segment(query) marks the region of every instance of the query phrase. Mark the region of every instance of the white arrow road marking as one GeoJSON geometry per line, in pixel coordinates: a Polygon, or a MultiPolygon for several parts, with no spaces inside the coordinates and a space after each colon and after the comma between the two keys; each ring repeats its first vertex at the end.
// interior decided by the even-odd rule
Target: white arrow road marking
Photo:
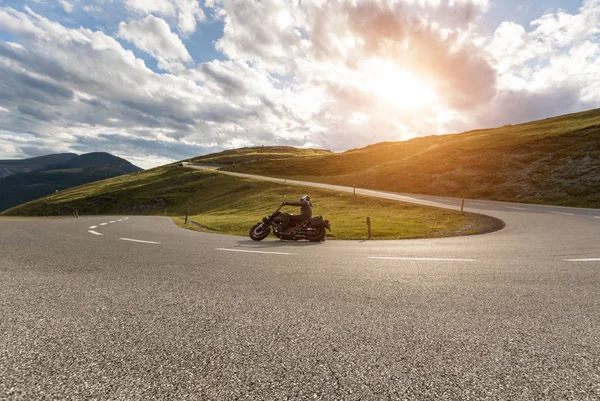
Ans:
{"type": "Polygon", "coordinates": [[[99,226],[90,226],[89,229],[94,229],[98,227],[99,226]]]}
{"type": "Polygon", "coordinates": [[[95,235],[102,236],[103,234],[97,232],[92,230],[88,230],[88,232],[95,235]]]}
{"type": "Polygon", "coordinates": [[[160,242],[147,241],[134,239],[124,238],[118,238],[121,240],[135,242],[143,243],[154,244],[160,244],[160,242]]]}
{"type": "Polygon", "coordinates": [[[266,254],[288,255],[298,255],[295,253],[275,252],[260,251],[248,250],[234,249],[220,248],[216,248],[217,250],[235,252],[255,253],[266,254]]]}
{"type": "Polygon", "coordinates": [[[574,262],[585,262],[596,261],[600,261],[600,258],[590,258],[586,259],[565,259],[565,261],[574,262]]]}
{"type": "Polygon", "coordinates": [[[507,207],[509,206],[505,207],[508,209],[521,210],[527,210],[526,208],[514,207],[507,207]]]}
{"type": "Polygon", "coordinates": [[[550,211],[549,213],[555,214],[566,215],[573,216],[573,214],[572,213],[568,213],[560,212],[550,211]]]}
{"type": "Polygon", "coordinates": [[[449,258],[429,258],[409,257],[367,257],[370,259],[396,260],[402,260],[425,261],[458,261],[473,262],[478,260],[472,259],[449,258]]]}

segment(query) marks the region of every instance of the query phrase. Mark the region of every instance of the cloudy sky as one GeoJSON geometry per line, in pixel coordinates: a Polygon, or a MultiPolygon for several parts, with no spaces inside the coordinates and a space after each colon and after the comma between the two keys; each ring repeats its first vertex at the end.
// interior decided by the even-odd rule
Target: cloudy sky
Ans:
{"type": "Polygon", "coordinates": [[[255,145],[286,145],[323,148],[340,151],[375,143],[515,123],[600,107],[600,0],[371,0],[0,0],[0,159],[30,157],[49,153],[106,151],[125,158],[144,168],[224,149],[255,145]]]}

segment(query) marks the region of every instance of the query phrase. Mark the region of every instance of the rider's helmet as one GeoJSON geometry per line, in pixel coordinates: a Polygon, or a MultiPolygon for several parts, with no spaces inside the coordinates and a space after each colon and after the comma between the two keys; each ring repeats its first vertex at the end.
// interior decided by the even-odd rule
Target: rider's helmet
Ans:
{"type": "Polygon", "coordinates": [[[303,195],[300,199],[300,201],[310,201],[310,196],[308,195],[303,195]]]}

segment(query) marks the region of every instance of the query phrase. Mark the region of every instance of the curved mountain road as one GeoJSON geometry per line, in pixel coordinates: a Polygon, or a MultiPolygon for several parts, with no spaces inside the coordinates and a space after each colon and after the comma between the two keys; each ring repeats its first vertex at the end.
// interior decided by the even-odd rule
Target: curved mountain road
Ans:
{"type": "MultiPolygon", "coordinates": [[[[600,396],[600,210],[567,208],[468,200],[465,209],[498,217],[508,224],[502,231],[476,236],[424,240],[368,241],[284,242],[272,239],[257,243],[247,238],[194,232],[177,228],[168,217],[96,216],[76,220],[0,221],[0,399],[266,399],[372,400],[376,399],[529,400],[597,400],[600,396]]],[[[392,199],[409,197],[423,203],[460,209],[460,199],[408,195],[379,194],[392,199]]]]}

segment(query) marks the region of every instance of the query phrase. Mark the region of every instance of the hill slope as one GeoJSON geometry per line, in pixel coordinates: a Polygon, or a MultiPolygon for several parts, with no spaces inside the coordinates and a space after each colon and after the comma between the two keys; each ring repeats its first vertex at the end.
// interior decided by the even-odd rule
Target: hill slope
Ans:
{"type": "Polygon", "coordinates": [[[39,170],[11,175],[0,179],[0,211],[25,202],[59,191],[76,186],[142,170],[125,160],[106,153],[91,153],[75,157],[65,161],[45,167],[39,170]]]}
{"type": "Polygon", "coordinates": [[[251,147],[229,150],[221,152],[197,157],[192,160],[196,163],[217,164],[225,164],[230,165],[234,164],[259,163],[266,161],[270,162],[285,161],[291,159],[299,161],[312,159],[313,157],[334,155],[330,150],[297,148],[286,146],[260,146],[258,147],[251,147]]]}
{"type": "MultiPolygon", "coordinates": [[[[424,137],[402,142],[381,143],[339,154],[316,154],[311,157],[298,158],[291,154],[286,157],[269,158],[265,152],[261,159],[245,158],[239,153],[236,161],[215,154],[196,158],[195,162],[211,161],[218,164],[226,164],[226,170],[280,177],[292,178],[400,192],[420,193],[435,195],[586,207],[600,207],[600,109],[528,123],[449,135],[424,137]]],[[[257,148],[245,150],[249,153],[255,152],[257,148]]]]}
{"type": "Polygon", "coordinates": [[[15,174],[38,170],[45,168],[50,165],[58,163],[66,162],[78,156],[77,154],[71,153],[63,153],[61,154],[55,154],[31,158],[26,159],[4,160],[0,160],[0,178],[6,177],[15,174]]]}

